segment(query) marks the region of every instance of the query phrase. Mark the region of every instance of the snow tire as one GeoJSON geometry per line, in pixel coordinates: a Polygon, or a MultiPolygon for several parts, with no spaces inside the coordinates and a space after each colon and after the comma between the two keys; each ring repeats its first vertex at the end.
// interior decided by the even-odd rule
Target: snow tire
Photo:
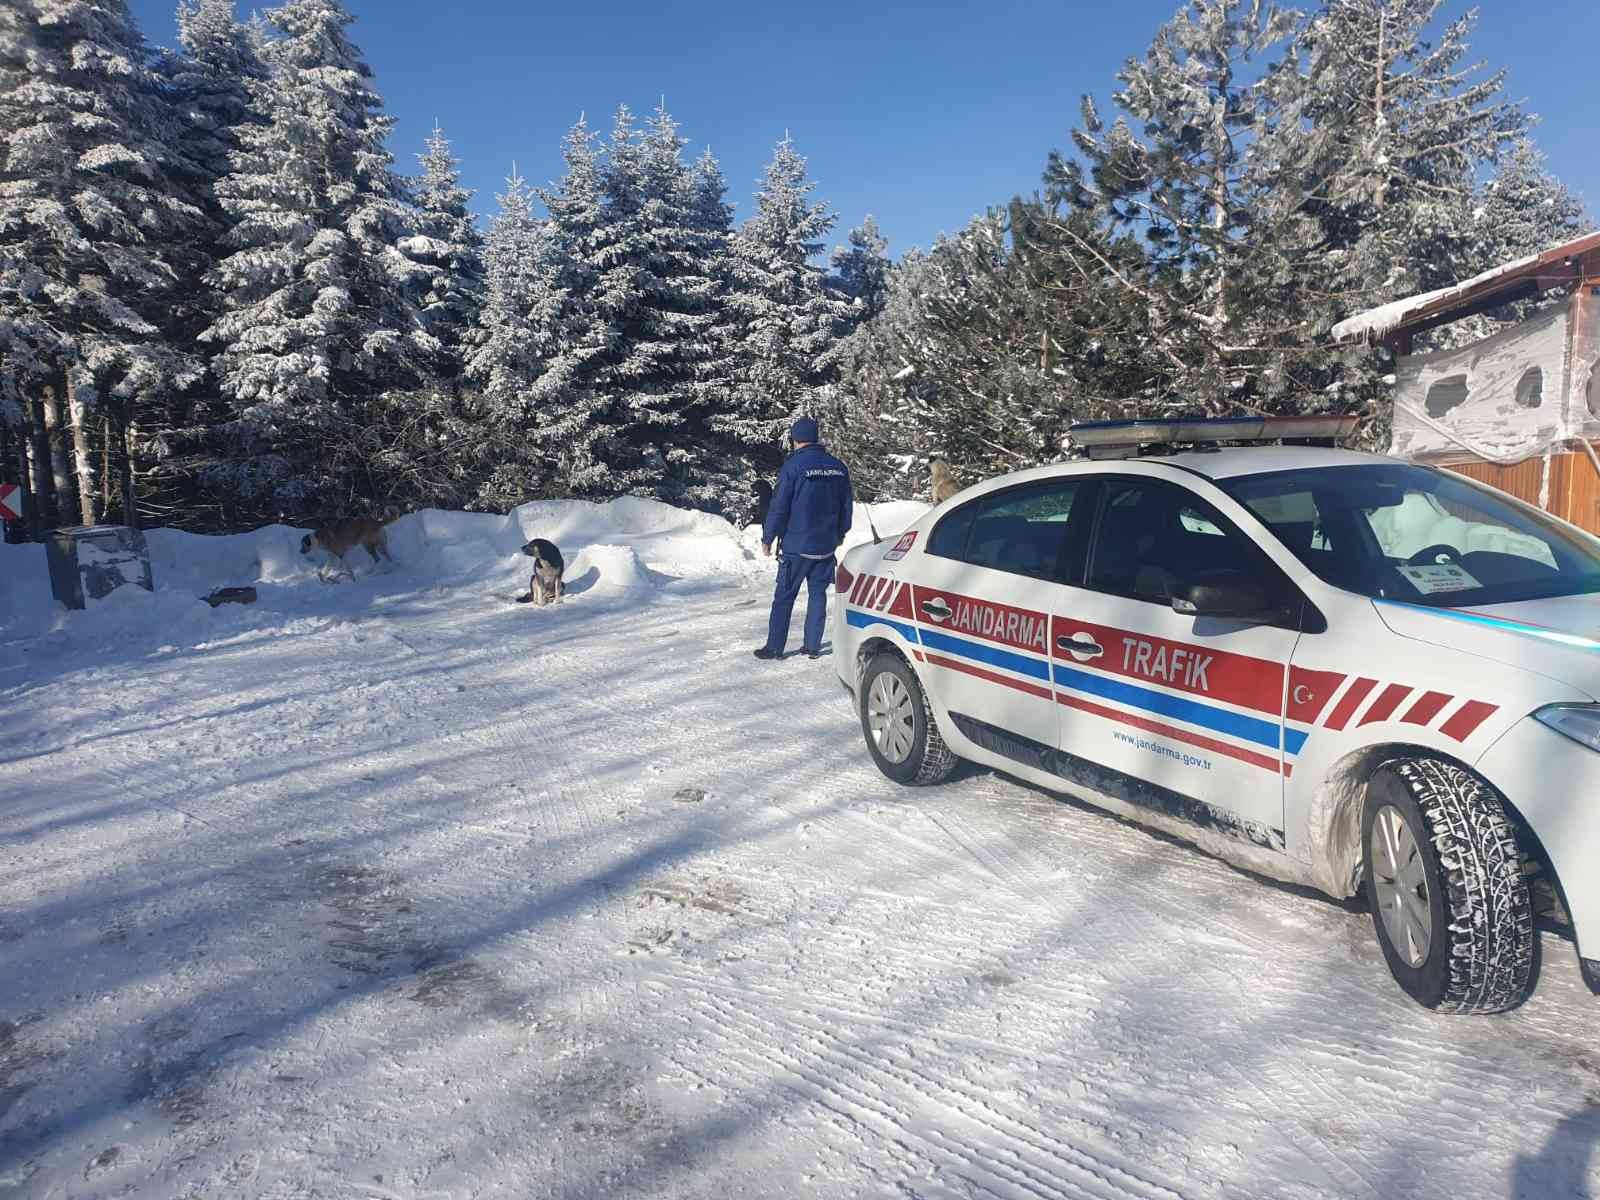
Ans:
{"type": "Polygon", "coordinates": [[[892,651],[880,651],[867,662],[858,690],[858,711],[863,732],[869,751],[880,770],[891,779],[906,786],[926,786],[944,782],[950,775],[959,761],[941,737],[930,702],[914,671],[902,656],[892,651]],[[869,709],[874,680],[887,673],[896,678],[910,696],[911,742],[909,751],[902,761],[894,762],[881,751],[872,730],[869,709]]]}
{"type": "Polygon", "coordinates": [[[1533,988],[1536,946],[1531,897],[1513,827],[1500,796],[1480,778],[1448,761],[1421,757],[1390,761],[1368,781],[1362,825],[1365,892],[1378,938],[1391,971],[1402,989],[1424,1006],[1444,1014],[1499,1013],[1523,1003],[1533,988]],[[1374,824],[1385,808],[1395,809],[1404,821],[1421,859],[1431,915],[1431,940],[1425,957],[1415,967],[1393,942],[1381,911],[1374,869],[1374,824]]]}

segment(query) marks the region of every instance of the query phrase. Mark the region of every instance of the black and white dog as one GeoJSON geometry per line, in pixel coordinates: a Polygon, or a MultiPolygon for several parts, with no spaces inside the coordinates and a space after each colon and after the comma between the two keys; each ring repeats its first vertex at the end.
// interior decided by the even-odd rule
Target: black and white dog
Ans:
{"type": "Polygon", "coordinates": [[[551,542],[542,538],[534,538],[522,547],[522,553],[535,559],[535,568],[530,580],[529,592],[516,598],[518,603],[534,603],[540,605],[558,602],[563,594],[564,561],[558,548],[551,542]]]}

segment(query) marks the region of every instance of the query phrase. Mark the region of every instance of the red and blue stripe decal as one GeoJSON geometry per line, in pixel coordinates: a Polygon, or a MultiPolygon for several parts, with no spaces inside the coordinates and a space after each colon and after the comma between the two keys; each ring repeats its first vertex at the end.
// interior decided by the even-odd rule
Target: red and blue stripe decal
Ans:
{"type": "Polygon", "coordinates": [[[1193,746],[1286,776],[1317,726],[1335,730],[1385,722],[1432,728],[1455,741],[1466,741],[1498,707],[1492,704],[1402,684],[1284,665],[1274,661],[1047,614],[886,578],[856,577],[847,602],[846,623],[862,630],[878,624],[895,630],[927,663],[1193,746]],[[1102,655],[1082,663],[1055,648],[1057,637],[1092,637],[1103,649],[1102,655]]]}

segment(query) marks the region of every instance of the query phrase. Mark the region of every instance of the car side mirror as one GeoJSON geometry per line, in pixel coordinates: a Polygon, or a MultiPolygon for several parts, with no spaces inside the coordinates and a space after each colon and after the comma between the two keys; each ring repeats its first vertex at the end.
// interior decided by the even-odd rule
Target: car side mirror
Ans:
{"type": "Polygon", "coordinates": [[[1271,621],[1282,615],[1272,609],[1264,590],[1256,580],[1246,574],[1231,572],[1211,572],[1202,579],[1179,586],[1175,591],[1171,601],[1172,608],[1181,614],[1250,621],[1271,621]]]}

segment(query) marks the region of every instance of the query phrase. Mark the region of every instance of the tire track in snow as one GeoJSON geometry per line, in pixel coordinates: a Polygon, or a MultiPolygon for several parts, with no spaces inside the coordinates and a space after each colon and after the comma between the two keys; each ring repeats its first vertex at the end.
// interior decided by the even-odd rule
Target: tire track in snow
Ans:
{"type": "MultiPolygon", "coordinates": [[[[1133,911],[1136,904],[1147,918],[1161,916],[1160,927],[1181,930],[1195,923],[1195,912],[1177,903],[1151,883],[1130,872],[1113,869],[1076,899],[1094,914],[1074,929],[1079,941],[1092,926],[1108,925],[1123,930],[1119,945],[1142,945],[1150,933],[1149,921],[1138,921],[1133,911]]],[[[1036,907],[1047,911],[1060,905],[1062,893],[1045,891],[1041,881],[1055,872],[1019,846],[1001,822],[972,823],[971,812],[952,803],[941,809],[958,841],[971,843],[975,854],[996,864],[995,874],[1036,907]]],[[[1304,1158],[1347,1194],[1353,1184],[1365,1194],[1373,1193],[1368,1179],[1344,1165],[1341,1155],[1302,1118],[1311,1107],[1298,1087],[1282,1096],[1271,1096],[1246,1074],[1248,1069],[1229,1064],[1230,1073],[1248,1085],[1248,1090],[1263,1101],[1257,1115],[1282,1123],[1284,1103],[1288,1102],[1299,1130],[1288,1139],[1304,1158]]],[[[1227,919],[1213,908],[1204,913],[1207,927],[1221,927],[1241,948],[1255,954],[1282,953],[1284,949],[1263,935],[1227,919]]],[[[1134,992],[1141,984],[1125,956],[1098,957],[1096,966],[1118,978],[1121,991],[1134,992]]],[[[1185,847],[1172,847],[1171,854],[1185,853],[1185,847]]],[[[1073,814],[1095,821],[1097,814],[1073,814]]],[[[1181,1020],[1173,1028],[1182,1030],[1181,1020]]]]}
{"type": "Polygon", "coordinates": [[[933,1166],[955,1169],[968,1181],[994,1194],[1096,1200],[1136,1197],[1146,1200],[1181,1200],[1182,1192],[1138,1175],[1122,1163],[1075,1146],[996,1108],[977,1093],[904,1063],[895,1067],[847,1046],[835,1032],[797,1019],[796,1012],[784,1012],[779,1019],[795,1036],[762,1039],[757,1031],[773,1029],[772,1015],[755,1012],[728,991],[705,991],[694,1003],[724,1032],[737,1037],[762,1060],[778,1059],[812,1090],[836,1097],[838,1108],[864,1124],[879,1127],[933,1166]],[[988,1136],[963,1136],[952,1129],[926,1124],[930,1102],[946,1110],[949,1125],[972,1125],[988,1136]]]}

